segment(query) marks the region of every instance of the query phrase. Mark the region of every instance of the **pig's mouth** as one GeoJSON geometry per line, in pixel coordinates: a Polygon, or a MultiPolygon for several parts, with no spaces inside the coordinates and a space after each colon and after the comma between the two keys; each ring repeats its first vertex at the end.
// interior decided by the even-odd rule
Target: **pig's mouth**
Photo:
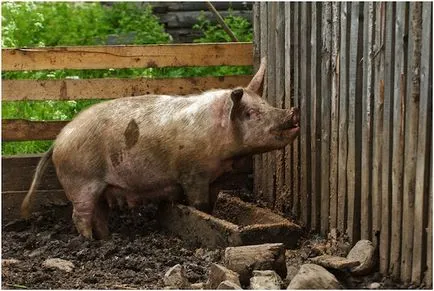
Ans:
{"type": "Polygon", "coordinates": [[[289,118],[285,121],[277,126],[271,129],[271,133],[277,137],[279,139],[291,138],[298,134],[300,129],[299,125],[300,119],[299,112],[298,108],[294,108],[291,113],[289,118]]]}

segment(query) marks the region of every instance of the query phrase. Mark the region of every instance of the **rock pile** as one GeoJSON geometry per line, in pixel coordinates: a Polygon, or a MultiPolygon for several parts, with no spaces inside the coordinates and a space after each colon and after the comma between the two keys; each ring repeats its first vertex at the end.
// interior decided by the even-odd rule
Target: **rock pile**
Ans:
{"type": "MultiPolygon", "coordinates": [[[[286,266],[285,246],[280,243],[233,247],[226,248],[223,260],[223,265],[214,263],[209,268],[207,282],[192,284],[188,282],[184,269],[181,265],[177,265],[168,270],[164,278],[166,289],[216,289],[233,290],[245,288],[255,290],[300,289],[341,289],[345,288],[344,282],[340,282],[338,274],[365,275],[371,273],[375,266],[375,249],[371,241],[361,240],[351,249],[346,257],[324,254],[311,258],[297,269],[293,266],[286,266]]],[[[381,287],[379,283],[372,284],[371,289],[377,289],[381,287]]]]}

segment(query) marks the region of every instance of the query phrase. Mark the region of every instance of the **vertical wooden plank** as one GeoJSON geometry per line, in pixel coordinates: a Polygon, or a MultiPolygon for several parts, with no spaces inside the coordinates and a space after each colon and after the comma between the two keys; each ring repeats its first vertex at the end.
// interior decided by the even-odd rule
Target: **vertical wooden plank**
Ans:
{"type": "Polygon", "coordinates": [[[405,118],[405,140],[404,161],[405,165],[404,172],[403,197],[403,228],[402,245],[401,268],[401,279],[405,282],[411,282],[412,259],[413,247],[414,212],[416,169],[418,130],[419,108],[420,82],[420,66],[421,44],[422,6],[422,2],[415,2],[410,4],[410,21],[408,38],[409,42],[408,48],[407,85],[407,94],[405,118]]]}
{"type": "Polygon", "coordinates": [[[371,240],[371,223],[372,215],[371,192],[371,175],[372,171],[371,167],[372,159],[371,152],[372,132],[371,128],[372,118],[372,108],[371,103],[374,96],[373,54],[374,36],[374,2],[366,2],[364,9],[364,30],[363,75],[363,91],[362,114],[362,151],[361,188],[361,218],[360,222],[361,226],[361,238],[371,240]]]}
{"type": "MultiPolygon", "coordinates": [[[[284,61],[285,72],[284,85],[285,90],[284,107],[288,108],[292,107],[294,103],[292,99],[294,92],[292,91],[294,75],[293,77],[294,64],[293,66],[294,44],[293,39],[294,35],[292,33],[294,24],[293,23],[292,4],[288,2],[284,2],[284,24],[285,28],[284,35],[284,44],[285,48],[284,61]]],[[[285,148],[284,165],[285,165],[284,174],[285,183],[284,190],[287,194],[287,203],[285,208],[285,212],[289,212],[289,214],[293,215],[294,199],[293,178],[294,180],[293,170],[295,162],[293,158],[293,144],[291,144],[285,148]]]]}
{"type": "MultiPolygon", "coordinates": [[[[275,64],[276,60],[276,42],[275,38],[276,20],[276,2],[267,2],[268,10],[268,30],[267,34],[268,50],[267,82],[268,83],[267,98],[268,102],[273,106],[277,105],[276,104],[276,94],[275,96],[276,88],[275,64]]],[[[266,197],[267,205],[271,208],[273,208],[276,196],[275,179],[276,151],[266,153],[267,158],[266,171],[266,190],[267,192],[266,197]]]]}
{"type": "Polygon", "coordinates": [[[310,111],[310,87],[311,83],[308,74],[308,69],[310,69],[310,41],[311,3],[301,3],[300,7],[301,12],[300,19],[300,99],[301,120],[300,122],[300,140],[301,162],[300,208],[301,212],[301,221],[306,228],[310,228],[311,200],[311,154],[309,148],[311,142],[310,137],[311,116],[310,111]]]}
{"type": "MultiPolygon", "coordinates": [[[[260,62],[261,56],[261,26],[260,7],[260,3],[256,1],[253,5],[253,17],[254,39],[253,43],[254,55],[253,53],[254,61],[254,73],[258,70],[260,62]]],[[[262,191],[261,179],[262,169],[262,155],[253,155],[254,163],[254,182],[253,180],[254,188],[254,194],[257,198],[259,194],[262,191]]]]}
{"type": "Polygon", "coordinates": [[[379,246],[379,235],[381,228],[381,214],[383,209],[382,204],[381,190],[382,184],[382,143],[383,141],[382,136],[384,120],[383,118],[384,98],[384,44],[385,22],[385,7],[386,3],[382,2],[377,4],[376,10],[375,35],[375,49],[374,54],[375,76],[373,125],[373,134],[372,141],[373,145],[372,162],[372,223],[371,236],[375,245],[379,246]]]}
{"type": "Polygon", "coordinates": [[[330,228],[337,228],[338,212],[338,164],[339,158],[338,154],[339,144],[339,97],[340,91],[339,87],[340,77],[339,50],[339,46],[341,38],[340,35],[340,2],[332,2],[332,55],[331,59],[332,65],[331,99],[331,127],[330,160],[330,228]]]}
{"type": "Polygon", "coordinates": [[[328,2],[321,3],[323,4],[321,24],[322,28],[321,33],[322,37],[321,54],[321,108],[320,118],[322,123],[321,132],[321,149],[320,153],[321,161],[321,169],[320,173],[321,188],[321,226],[320,228],[322,236],[326,234],[329,228],[330,191],[330,145],[331,105],[331,55],[332,51],[331,47],[332,33],[332,3],[328,2]]]}
{"type": "Polygon", "coordinates": [[[413,264],[411,282],[420,285],[425,268],[426,246],[424,245],[426,241],[426,232],[425,228],[428,217],[433,215],[429,213],[427,205],[429,187],[428,185],[430,176],[426,174],[429,170],[430,165],[429,160],[429,156],[430,146],[428,129],[430,129],[429,123],[430,101],[432,98],[432,88],[430,88],[430,83],[432,79],[430,72],[430,51],[432,55],[431,41],[432,35],[432,3],[423,3],[422,12],[421,50],[420,71],[420,100],[417,151],[416,164],[414,216],[413,249],[412,260],[413,264]]]}
{"type": "Polygon", "coordinates": [[[320,217],[321,211],[320,207],[321,203],[321,134],[321,63],[321,2],[311,2],[311,14],[312,18],[311,23],[311,36],[310,40],[311,50],[311,64],[310,68],[311,90],[311,101],[310,105],[311,109],[311,116],[310,120],[311,124],[311,141],[310,145],[311,151],[311,217],[311,230],[315,231],[319,231],[320,227],[320,217]]]}
{"type": "Polygon", "coordinates": [[[339,96],[339,152],[338,163],[339,167],[338,180],[338,219],[337,224],[338,230],[344,233],[346,229],[347,223],[347,159],[348,139],[347,135],[348,121],[347,117],[348,115],[348,83],[349,35],[350,37],[349,28],[349,22],[351,10],[351,5],[347,2],[343,2],[341,5],[341,36],[339,62],[340,67],[339,72],[340,77],[339,96]]]}
{"type": "MultiPolygon", "coordinates": [[[[285,34],[285,2],[275,2],[276,10],[276,24],[275,35],[276,45],[275,49],[276,59],[275,67],[276,91],[276,107],[281,108],[285,108],[285,80],[288,76],[285,76],[285,34]]],[[[279,211],[283,211],[285,207],[284,206],[288,203],[287,194],[284,190],[285,172],[285,156],[286,150],[289,150],[289,145],[283,149],[276,151],[276,191],[276,199],[274,207],[279,211]]]]}
{"type": "MultiPolygon", "coordinates": [[[[300,99],[300,3],[292,2],[293,15],[292,28],[293,38],[292,36],[293,44],[293,54],[292,59],[293,68],[294,76],[293,74],[294,88],[293,92],[294,100],[294,106],[299,107],[301,102],[300,99]]],[[[301,147],[300,149],[301,141],[301,136],[299,136],[293,144],[293,208],[292,213],[299,219],[301,211],[300,209],[301,199],[301,186],[300,188],[301,180],[301,147]]]]}
{"type": "MultiPolygon", "coordinates": [[[[260,31],[261,44],[260,42],[261,57],[267,57],[267,62],[269,62],[268,57],[268,23],[267,2],[260,2],[259,7],[260,5],[260,27],[261,33],[260,31]]],[[[263,201],[266,201],[267,194],[267,170],[268,158],[267,154],[261,154],[260,163],[261,161],[260,168],[260,177],[259,181],[261,186],[258,198],[263,201]]],[[[266,98],[268,89],[268,74],[266,73],[263,91],[263,98],[266,98]]]]}
{"type": "Polygon", "coordinates": [[[392,180],[392,232],[389,271],[394,279],[399,279],[400,272],[402,217],[402,196],[403,174],[404,138],[404,119],[406,92],[405,76],[406,74],[406,51],[407,49],[405,40],[407,32],[407,7],[408,3],[400,2],[396,4],[396,18],[395,41],[395,67],[393,116],[394,124],[393,135],[392,180]]]}
{"type": "Polygon", "coordinates": [[[392,200],[391,166],[392,166],[393,111],[394,93],[394,75],[395,25],[395,3],[386,3],[386,12],[385,31],[386,29],[384,44],[385,66],[383,78],[384,82],[384,125],[382,137],[382,182],[381,194],[382,198],[381,226],[379,252],[380,256],[379,258],[380,270],[381,274],[387,274],[389,266],[390,251],[392,200]]]}
{"type": "MultiPolygon", "coordinates": [[[[425,285],[429,288],[432,288],[433,283],[432,279],[433,269],[432,263],[433,253],[432,255],[433,245],[432,241],[433,237],[432,226],[433,211],[432,207],[433,203],[432,196],[432,185],[433,187],[432,178],[432,171],[428,171],[431,172],[429,176],[430,178],[428,195],[429,197],[428,204],[429,208],[428,212],[428,216],[427,239],[427,258],[426,263],[427,269],[425,273],[424,281],[425,285]]],[[[432,165],[432,155],[431,153],[430,165],[432,165]]],[[[431,102],[431,110],[432,108],[432,100],[431,102]]],[[[431,65],[432,63],[432,58],[431,60],[431,65]]],[[[432,71],[432,66],[431,68],[431,73],[432,71]]],[[[432,146],[432,141],[431,143],[431,148],[432,146]]]]}
{"type": "Polygon", "coordinates": [[[348,132],[347,175],[347,196],[348,202],[347,225],[347,232],[351,242],[355,242],[359,235],[358,228],[360,215],[359,204],[360,199],[358,190],[359,163],[359,151],[358,132],[357,127],[360,122],[358,118],[359,109],[359,104],[361,97],[361,88],[359,88],[358,80],[362,77],[360,73],[360,66],[361,53],[359,50],[359,46],[362,42],[359,29],[359,15],[360,11],[363,7],[363,3],[359,3],[353,2],[351,10],[351,19],[349,57],[349,78],[348,111],[348,132]]]}

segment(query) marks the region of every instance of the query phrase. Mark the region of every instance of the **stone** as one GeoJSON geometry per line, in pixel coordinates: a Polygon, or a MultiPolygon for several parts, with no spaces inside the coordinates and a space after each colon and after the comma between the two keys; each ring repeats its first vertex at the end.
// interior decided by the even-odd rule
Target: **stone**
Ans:
{"type": "Polygon", "coordinates": [[[259,271],[255,270],[254,272],[253,270],[253,276],[250,280],[250,289],[257,290],[274,290],[281,289],[282,281],[280,277],[276,272],[271,270],[259,271]]]}
{"type": "Polygon", "coordinates": [[[208,289],[215,289],[219,286],[221,282],[225,281],[229,281],[234,283],[239,286],[241,285],[239,279],[239,275],[235,272],[221,265],[213,263],[210,267],[209,272],[209,276],[208,281],[206,285],[208,289]]]}
{"type": "Polygon", "coordinates": [[[240,286],[233,282],[226,280],[225,280],[218,285],[217,289],[220,290],[242,290],[242,288],[240,286]]]}
{"type": "Polygon", "coordinates": [[[75,265],[71,262],[70,261],[58,258],[48,258],[50,259],[46,259],[42,264],[43,267],[49,269],[58,269],[66,272],[70,272],[73,270],[74,266],[75,265]]]}
{"type": "Polygon", "coordinates": [[[7,267],[13,265],[15,265],[21,262],[20,260],[14,259],[2,259],[2,267],[7,267]]]}
{"type": "Polygon", "coordinates": [[[175,287],[180,289],[185,288],[189,288],[190,284],[186,276],[185,268],[182,265],[178,264],[169,269],[165,274],[163,278],[163,281],[167,288],[168,287],[175,287]]]}
{"type": "Polygon", "coordinates": [[[195,283],[191,284],[190,288],[193,290],[201,290],[205,288],[205,283],[201,282],[197,283],[195,283]]]}
{"type": "Polygon", "coordinates": [[[375,248],[371,241],[367,240],[359,240],[350,251],[347,256],[348,259],[360,261],[360,265],[355,267],[351,268],[351,273],[355,275],[366,275],[372,272],[376,262],[375,252],[375,248]]]}
{"type": "Polygon", "coordinates": [[[377,282],[372,282],[374,283],[369,284],[368,288],[371,289],[379,289],[381,288],[381,284],[377,282]]]}
{"type": "Polygon", "coordinates": [[[286,280],[289,282],[293,279],[298,272],[299,268],[298,266],[289,265],[288,267],[287,265],[287,273],[286,280]]]}
{"type": "Polygon", "coordinates": [[[323,267],[318,265],[312,264],[305,264],[301,266],[299,271],[296,275],[291,281],[287,288],[288,290],[303,289],[342,289],[342,287],[334,275],[329,272],[323,267]]]}
{"type": "Polygon", "coordinates": [[[322,255],[310,259],[311,262],[315,264],[320,265],[326,268],[330,268],[334,269],[343,270],[354,267],[360,265],[360,262],[357,260],[352,260],[347,258],[336,256],[326,255],[322,255]]]}

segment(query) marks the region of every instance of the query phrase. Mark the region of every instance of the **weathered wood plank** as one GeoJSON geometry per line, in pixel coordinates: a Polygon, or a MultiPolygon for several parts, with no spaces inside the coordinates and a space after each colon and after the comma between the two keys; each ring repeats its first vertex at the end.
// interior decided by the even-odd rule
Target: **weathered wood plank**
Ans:
{"type": "MultiPolygon", "coordinates": [[[[253,5],[253,18],[254,38],[255,40],[253,44],[254,56],[253,55],[254,61],[254,72],[258,71],[261,58],[261,46],[263,42],[261,40],[261,24],[260,3],[256,1],[253,5]]],[[[254,158],[254,176],[253,187],[254,195],[258,196],[262,188],[261,182],[262,160],[262,155],[254,155],[253,160],[254,158]]]]}
{"type": "Polygon", "coordinates": [[[400,280],[401,237],[402,224],[403,168],[404,142],[404,120],[406,93],[406,84],[405,49],[406,49],[407,21],[406,16],[408,8],[408,4],[400,1],[396,6],[395,48],[395,58],[394,91],[393,118],[394,122],[393,133],[393,139],[392,176],[392,217],[390,263],[389,270],[393,278],[400,280]]]}
{"type": "Polygon", "coordinates": [[[385,23],[386,27],[385,41],[384,44],[385,66],[383,79],[384,81],[384,125],[382,139],[383,146],[382,149],[382,182],[381,195],[382,197],[381,226],[379,252],[379,258],[380,272],[387,275],[389,267],[391,231],[392,196],[391,173],[392,160],[393,122],[394,86],[394,60],[395,40],[394,36],[395,26],[395,3],[386,3],[386,19],[385,23]]]}
{"type": "Polygon", "coordinates": [[[411,282],[413,244],[415,188],[416,172],[417,145],[418,135],[419,107],[420,83],[420,66],[421,44],[422,16],[422,2],[415,2],[410,5],[408,44],[407,79],[407,94],[405,116],[405,138],[404,161],[405,166],[404,170],[403,193],[403,225],[401,267],[401,280],[407,282],[411,282]]]}
{"type": "Polygon", "coordinates": [[[15,141],[38,140],[53,140],[64,126],[69,122],[67,121],[30,121],[22,119],[2,119],[2,141],[15,141]]]}
{"type": "Polygon", "coordinates": [[[371,199],[371,174],[372,170],[371,166],[372,158],[371,154],[372,134],[372,108],[371,104],[374,96],[374,82],[373,61],[374,31],[374,11],[375,7],[373,2],[369,2],[364,5],[364,40],[363,63],[363,92],[362,96],[363,100],[362,105],[362,154],[361,183],[361,218],[360,222],[361,232],[361,238],[371,240],[372,212],[373,205],[371,199]]]}
{"type": "MultiPolygon", "coordinates": [[[[294,49],[292,58],[293,70],[293,79],[294,83],[293,87],[294,105],[295,106],[299,107],[301,102],[300,97],[300,28],[299,24],[300,16],[300,3],[291,3],[293,11],[293,15],[292,30],[293,35],[292,39],[293,41],[292,45],[294,49]]],[[[300,135],[293,144],[293,180],[294,184],[293,189],[293,213],[296,217],[300,217],[301,209],[300,210],[301,198],[301,186],[300,188],[301,180],[301,161],[300,156],[301,150],[300,146],[301,142],[301,138],[300,135]]]]}
{"type": "Polygon", "coordinates": [[[311,154],[309,149],[311,134],[311,114],[310,109],[311,81],[308,75],[308,71],[310,68],[310,38],[311,8],[310,3],[301,3],[300,6],[301,13],[300,14],[300,84],[300,111],[304,114],[301,114],[300,129],[300,141],[301,165],[300,205],[301,215],[300,219],[305,227],[310,227],[311,219],[311,207],[312,199],[311,192],[311,154]]]}
{"type": "Polygon", "coordinates": [[[356,242],[359,236],[360,206],[360,189],[359,185],[360,175],[360,161],[359,157],[360,153],[359,133],[358,126],[361,126],[359,117],[361,109],[360,105],[362,89],[361,91],[362,78],[361,65],[360,61],[362,57],[360,49],[361,48],[363,31],[360,27],[360,11],[363,11],[363,3],[352,2],[351,15],[349,66],[349,82],[348,115],[348,131],[347,174],[347,194],[348,202],[347,225],[347,232],[351,242],[356,242]]]}
{"type": "Polygon", "coordinates": [[[332,68],[331,83],[331,125],[330,148],[330,224],[330,228],[337,228],[338,212],[338,182],[339,140],[339,96],[340,92],[339,88],[340,78],[340,68],[339,59],[340,43],[341,39],[340,34],[340,2],[332,2],[332,49],[331,64],[332,68]]]}
{"type": "Polygon", "coordinates": [[[321,199],[321,117],[321,46],[321,3],[317,2],[312,2],[311,5],[311,35],[310,39],[311,51],[311,64],[310,68],[311,84],[311,100],[310,104],[311,110],[310,126],[311,132],[311,198],[311,230],[320,231],[321,199]]]}
{"type": "Polygon", "coordinates": [[[347,203],[346,199],[347,191],[347,159],[348,141],[347,137],[348,119],[347,120],[348,112],[348,80],[349,40],[349,22],[351,10],[351,4],[344,2],[346,3],[341,3],[341,37],[339,59],[339,74],[340,78],[339,95],[339,151],[338,164],[339,168],[338,177],[338,209],[337,228],[342,233],[346,232],[347,220],[347,203]]]}
{"type": "MultiPolygon", "coordinates": [[[[276,59],[275,65],[276,107],[281,108],[285,108],[285,80],[287,77],[285,74],[285,2],[276,2],[276,24],[275,35],[276,45],[275,49],[276,59]]],[[[276,163],[275,167],[276,171],[276,181],[275,185],[276,197],[274,208],[282,212],[288,202],[287,193],[284,188],[285,182],[285,155],[289,146],[281,150],[276,151],[276,163]]]]}
{"type": "Polygon", "coordinates": [[[424,252],[423,243],[426,239],[426,222],[432,214],[429,210],[427,203],[428,199],[429,184],[433,182],[429,175],[431,163],[429,157],[429,152],[432,147],[429,141],[430,134],[428,130],[431,130],[430,121],[430,112],[432,112],[432,74],[430,70],[430,51],[432,54],[432,3],[422,3],[421,41],[420,72],[420,89],[419,120],[417,138],[417,147],[416,166],[415,189],[414,216],[413,249],[412,258],[412,269],[411,282],[419,285],[422,281],[424,271],[428,261],[424,257],[424,252]]]}
{"type": "Polygon", "coordinates": [[[252,43],[214,43],[212,44],[183,44],[132,46],[92,46],[57,47],[35,48],[9,49],[2,49],[2,69],[5,71],[11,71],[57,69],[94,69],[127,68],[166,67],[199,66],[244,65],[252,65],[253,61],[252,50],[252,43]]]}
{"type": "Polygon", "coordinates": [[[329,227],[330,192],[330,161],[331,163],[330,154],[331,111],[331,107],[332,65],[332,3],[328,3],[324,2],[322,11],[321,28],[322,41],[321,50],[321,76],[318,77],[321,78],[321,113],[318,117],[321,121],[321,149],[320,153],[321,167],[319,172],[321,185],[320,189],[321,207],[321,213],[320,217],[321,221],[321,225],[320,229],[322,235],[326,235],[329,227]]]}
{"type": "MultiPolygon", "coordinates": [[[[433,256],[432,252],[433,248],[433,241],[432,222],[433,214],[432,216],[433,211],[432,207],[433,203],[432,196],[432,189],[433,185],[432,180],[432,173],[428,173],[431,174],[427,177],[431,177],[431,182],[430,180],[428,194],[429,198],[427,202],[428,204],[428,225],[426,230],[427,234],[427,245],[426,264],[427,268],[425,272],[424,281],[425,285],[429,288],[432,288],[433,282],[433,277],[432,279],[433,271],[433,256]]],[[[432,155],[431,153],[430,164],[432,166],[432,155]]],[[[432,100],[431,102],[431,109],[432,107],[432,100]]],[[[431,59],[431,65],[432,63],[432,57],[431,59]]],[[[432,65],[431,67],[431,73],[432,71],[432,65]]],[[[432,121],[431,123],[431,129],[432,127],[432,121]]]]}
{"type": "MultiPolygon", "coordinates": [[[[284,92],[285,96],[284,101],[284,107],[288,108],[292,107],[294,103],[293,98],[294,98],[292,89],[294,84],[293,67],[294,62],[293,58],[294,50],[293,34],[292,33],[294,25],[293,14],[293,7],[291,3],[286,2],[284,5],[284,17],[285,21],[284,42],[284,92]]],[[[293,173],[297,160],[293,159],[293,144],[289,144],[285,149],[284,164],[284,190],[286,193],[286,201],[284,207],[285,212],[293,215],[294,203],[294,177],[293,173]]],[[[299,142],[298,140],[293,143],[299,142]]]]}
{"type": "Polygon", "coordinates": [[[204,77],[155,79],[147,78],[121,79],[111,78],[74,80],[70,79],[62,80],[2,80],[2,95],[3,101],[34,100],[68,100],[91,99],[108,99],[149,94],[184,95],[204,92],[202,91],[218,88],[226,89],[241,86],[247,86],[252,76],[241,76],[204,77]]]}

